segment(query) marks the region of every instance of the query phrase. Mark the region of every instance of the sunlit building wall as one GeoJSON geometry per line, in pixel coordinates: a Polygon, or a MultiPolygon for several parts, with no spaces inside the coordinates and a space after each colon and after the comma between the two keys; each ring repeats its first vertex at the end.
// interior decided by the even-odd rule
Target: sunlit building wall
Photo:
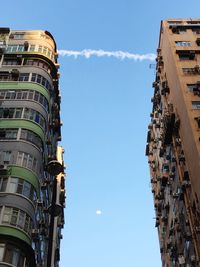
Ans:
{"type": "Polygon", "coordinates": [[[40,30],[22,31],[11,30],[7,28],[0,28],[0,266],[33,267],[40,266],[57,267],[60,259],[60,241],[62,237],[61,230],[64,224],[65,186],[63,155],[63,150],[59,145],[61,138],[60,103],[59,80],[56,43],[49,32],[40,30]]]}
{"type": "Polygon", "coordinates": [[[154,200],[155,214],[155,225],[158,230],[161,258],[163,267],[169,267],[182,266],[186,267],[199,266],[200,256],[200,143],[200,19],[169,19],[161,22],[159,45],[157,50],[155,83],[153,83],[154,93],[152,100],[153,107],[150,115],[151,121],[148,127],[146,153],[150,169],[152,191],[154,200]]]}

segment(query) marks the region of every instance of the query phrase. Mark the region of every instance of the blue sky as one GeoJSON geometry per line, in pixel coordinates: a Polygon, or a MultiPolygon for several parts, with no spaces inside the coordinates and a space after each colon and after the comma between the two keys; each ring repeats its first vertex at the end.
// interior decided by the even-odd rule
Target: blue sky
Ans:
{"type": "MultiPolygon", "coordinates": [[[[65,159],[67,167],[67,207],[65,211],[65,227],[63,235],[60,267],[123,267],[160,267],[161,265],[154,214],[147,160],[144,155],[145,151],[147,126],[150,120],[149,115],[151,109],[152,83],[154,79],[154,70],[149,68],[150,61],[146,60],[141,62],[127,59],[123,60],[105,57],[92,57],[88,59],[81,57],[59,57],[61,78],[60,83],[62,95],[62,119],[64,123],[62,131],[63,139],[62,144],[65,150],[65,159]],[[96,210],[102,210],[101,216],[96,214],[96,210]]],[[[193,0],[191,5],[187,0],[172,1],[146,0],[135,1],[131,0],[62,0],[56,1],[48,0],[20,0],[9,3],[5,1],[1,3],[1,25],[16,29],[42,29],[50,31],[56,39],[58,48],[67,50],[100,49],[111,51],[121,50],[140,54],[155,53],[157,48],[159,33],[160,21],[165,18],[198,17],[200,5],[198,0],[193,0]]]]}

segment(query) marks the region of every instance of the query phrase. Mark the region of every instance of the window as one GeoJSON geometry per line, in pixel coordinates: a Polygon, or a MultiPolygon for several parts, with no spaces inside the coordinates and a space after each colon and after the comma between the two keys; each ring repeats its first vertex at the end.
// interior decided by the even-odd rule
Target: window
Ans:
{"type": "MultiPolygon", "coordinates": [[[[5,243],[1,243],[0,246],[0,262],[4,263],[4,262],[9,264],[9,267],[11,263],[13,265],[11,266],[19,267],[23,267],[27,266],[26,263],[26,259],[24,255],[21,251],[21,250],[15,247],[15,246],[8,243],[4,244],[5,243]]],[[[5,264],[1,265],[0,266],[5,266],[3,265],[5,264]]],[[[6,265],[7,267],[7,264],[6,265]]]]}
{"type": "Polygon", "coordinates": [[[4,192],[21,194],[22,195],[28,198],[32,201],[36,199],[37,197],[36,191],[34,187],[30,183],[23,179],[16,177],[12,177],[12,176],[10,177],[4,177],[0,178],[0,192],[4,192]]]}
{"type": "Polygon", "coordinates": [[[50,84],[48,80],[42,76],[38,74],[34,73],[32,73],[31,81],[34,82],[41,84],[48,90],[51,90],[52,89],[50,84]]]}
{"type": "Polygon", "coordinates": [[[28,92],[26,91],[22,91],[22,99],[27,99],[28,92]]]}
{"type": "Polygon", "coordinates": [[[50,72],[50,66],[45,61],[38,59],[29,59],[25,61],[24,65],[34,66],[42,68],[49,72],[50,72]]]}
{"type": "Polygon", "coordinates": [[[200,21],[187,21],[188,24],[200,24],[200,21]]]}
{"type": "Polygon", "coordinates": [[[10,151],[4,151],[0,152],[2,153],[2,159],[3,163],[7,163],[8,164],[11,160],[11,156],[12,152],[10,151]]]}
{"type": "Polygon", "coordinates": [[[46,127],[45,121],[42,115],[38,112],[32,109],[26,108],[25,107],[24,114],[24,118],[35,121],[37,123],[43,128],[45,129],[46,127]]]}
{"type": "Polygon", "coordinates": [[[3,63],[2,61],[2,65],[21,65],[21,60],[19,59],[14,59],[4,58],[3,63]]]}
{"type": "Polygon", "coordinates": [[[19,178],[18,179],[18,184],[16,193],[21,194],[23,193],[23,180],[19,178]]]}
{"type": "Polygon", "coordinates": [[[184,53],[179,53],[179,59],[182,60],[194,60],[195,58],[195,52],[192,51],[187,53],[187,52],[184,51],[184,53]]]}
{"type": "Polygon", "coordinates": [[[17,52],[18,48],[18,46],[17,45],[13,45],[12,48],[12,52],[17,52]]]}
{"type": "Polygon", "coordinates": [[[200,46],[200,38],[197,38],[196,41],[197,46],[200,46]]]}
{"type": "Polygon", "coordinates": [[[15,98],[15,91],[5,91],[4,94],[5,92],[4,97],[6,100],[13,99],[15,98]]]}
{"type": "Polygon", "coordinates": [[[22,113],[23,108],[0,108],[0,118],[20,118],[22,113]]]}
{"type": "Polygon", "coordinates": [[[15,111],[15,116],[13,117],[17,118],[21,118],[22,112],[22,108],[16,108],[15,111]]]}
{"type": "Polygon", "coordinates": [[[20,166],[22,166],[23,156],[23,152],[18,152],[16,164],[20,166]]]}
{"type": "Polygon", "coordinates": [[[18,47],[18,51],[21,52],[25,51],[24,50],[24,45],[19,45],[18,47]]]}
{"type": "Polygon", "coordinates": [[[184,74],[191,75],[199,74],[200,72],[200,68],[198,65],[192,68],[184,68],[182,69],[184,74]]]}
{"type": "Polygon", "coordinates": [[[11,220],[10,224],[12,225],[16,225],[17,224],[18,210],[14,208],[13,208],[11,220]]]}
{"type": "Polygon", "coordinates": [[[8,178],[6,177],[4,177],[0,179],[0,192],[5,192],[6,191],[7,181],[8,183],[8,178]]]}
{"type": "Polygon", "coordinates": [[[6,81],[11,79],[10,73],[8,72],[0,72],[0,81],[6,81]]]}
{"type": "Polygon", "coordinates": [[[31,81],[34,82],[36,82],[36,76],[38,76],[34,73],[32,73],[31,81]]]}
{"type": "Polygon", "coordinates": [[[24,182],[24,188],[23,192],[26,197],[29,198],[31,189],[31,184],[26,182],[24,182]]]}
{"type": "Polygon", "coordinates": [[[42,53],[42,46],[39,46],[38,48],[38,52],[41,53],[42,53]]]}
{"type": "Polygon", "coordinates": [[[28,94],[28,99],[33,99],[34,91],[29,91],[28,94]]]}
{"type": "Polygon", "coordinates": [[[9,193],[15,193],[17,189],[17,187],[18,179],[16,178],[10,178],[8,190],[9,193]]]}
{"type": "Polygon", "coordinates": [[[18,52],[23,52],[24,50],[24,45],[8,45],[6,51],[8,53],[17,52],[20,51],[18,52]]]}
{"type": "Polygon", "coordinates": [[[168,23],[169,25],[173,25],[182,24],[182,21],[170,21],[169,19],[168,23]]]}
{"type": "Polygon", "coordinates": [[[200,110],[200,101],[192,101],[192,109],[196,110],[200,110]]]}
{"type": "MultiPolygon", "coordinates": [[[[46,125],[44,117],[37,111],[32,109],[26,108],[25,109],[21,108],[0,108],[0,118],[6,119],[9,118],[15,119],[22,118],[26,119],[31,120],[37,123],[44,129],[46,129],[46,125]],[[23,112],[24,109],[24,114],[23,112]]],[[[0,131],[0,139],[2,135],[2,137],[5,138],[4,133],[4,131],[0,131]]],[[[38,101],[39,103],[39,100],[38,101]]]]}
{"type": "Polygon", "coordinates": [[[43,47],[43,54],[47,55],[45,54],[47,54],[47,50],[48,48],[47,47],[43,47]]]}
{"type": "Polygon", "coordinates": [[[19,81],[24,81],[22,82],[27,81],[29,80],[29,73],[20,73],[19,77],[19,81]]]}
{"type": "Polygon", "coordinates": [[[18,40],[20,40],[24,38],[24,33],[16,33],[14,34],[13,35],[13,39],[18,40]]]}
{"type": "Polygon", "coordinates": [[[175,44],[176,42],[176,46],[191,46],[191,42],[187,41],[176,41],[175,44]]]}
{"type": "Polygon", "coordinates": [[[18,92],[16,92],[16,99],[21,99],[22,97],[22,92],[20,91],[18,92]]]}
{"type": "Polygon", "coordinates": [[[48,48],[47,56],[50,57],[51,56],[51,52],[48,48]]]}
{"type": "Polygon", "coordinates": [[[9,223],[11,220],[11,208],[9,207],[5,207],[4,210],[3,214],[2,223],[9,223]]]}
{"type": "Polygon", "coordinates": [[[5,94],[4,90],[3,92],[0,92],[0,99],[4,99],[5,95],[5,94]]]}
{"type": "Polygon", "coordinates": [[[199,129],[200,127],[200,117],[196,117],[194,118],[196,121],[199,129]]]}
{"type": "Polygon", "coordinates": [[[18,137],[17,136],[18,129],[11,129],[8,128],[4,129],[0,129],[0,140],[14,140],[18,137]]]}
{"type": "Polygon", "coordinates": [[[5,249],[5,245],[6,244],[0,243],[0,262],[3,262],[3,258],[5,249]]]}
{"type": "Polygon", "coordinates": [[[186,33],[186,29],[181,27],[177,27],[176,25],[172,25],[170,26],[173,33],[176,34],[185,34],[186,33]]]}
{"type": "Polygon", "coordinates": [[[23,152],[18,152],[16,164],[20,166],[22,166],[26,168],[28,168],[37,173],[38,171],[38,163],[37,159],[36,159],[31,155],[27,153],[23,152]]]}
{"type": "Polygon", "coordinates": [[[38,74],[37,73],[37,77],[36,82],[40,84],[42,79],[42,76],[38,74]]]}
{"type": "Polygon", "coordinates": [[[194,34],[200,34],[200,28],[193,28],[192,31],[194,34]]]}
{"type": "Polygon", "coordinates": [[[32,143],[42,150],[43,148],[42,140],[41,139],[38,135],[33,132],[29,130],[23,129],[21,129],[21,132],[20,139],[28,141],[32,143]]]}
{"type": "Polygon", "coordinates": [[[9,224],[16,227],[23,229],[26,233],[30,235],[32,225],[32,221],[29,215],[27,214],[23,211],[17,208],[12,207],[8,207],[4,206],[1,210],[2,218],[2,224],[9,224]]]}
{"type": "MultiPolygon", "coordinates": [[[[15,99],[19,100],[24,99],[33,100],[39,103],[40,103],[48,112],[49,108],[48,102],[45,96],[40,93],[36,91],[28,90],[6,90],[2,92],[0,92],[0,99],[9,100],[15,100],[15,99]]],[[[9,108],[5,109],[6,108],[0,108],[0,118],[8,118],[6,117],[13,118],[13,117],[17,118],[21,117],[21,115],[22,109],[20,108],[16,109],[15,114],[13,112],[14,109],[9,108]]],[[[44,79],[45,81],[45,86],[50,86],[45,78],[42,78],[42,83],[44,79]]]]}
{"type": "Polygon", "coordinates": [[[31,45],[29,51],[35,51],[35,45],[31,45]]]}
{"type": "Polygon", "coordinates": [[[187,87],[190,92],[194,93],[194,95],[196,95],[200,96],[200,84],[198,83],[196,84],[187,84],[187,87]]]}

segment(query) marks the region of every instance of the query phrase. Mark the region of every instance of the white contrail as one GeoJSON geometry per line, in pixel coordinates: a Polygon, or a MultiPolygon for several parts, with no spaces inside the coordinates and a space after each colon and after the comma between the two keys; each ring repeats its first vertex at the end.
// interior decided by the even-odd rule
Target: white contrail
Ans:
{"type": "Polygon", "coordinates": [[[105,51],[101,49],[97,50],[87,49],[85,49],[80,51],[72,50],[58,50],[59,55],[62,56],[72,56],[75,58],[77,58],[81,56],[87,58],[87,59],[93,56],[100,57],[112,57],[123,60],[126,59],[128,59],[136,61],[141,61],[145,60],[154,61],[156,57],[156,55],[152,53],[144,54],[135,54],[125,51],[105,51]]]}

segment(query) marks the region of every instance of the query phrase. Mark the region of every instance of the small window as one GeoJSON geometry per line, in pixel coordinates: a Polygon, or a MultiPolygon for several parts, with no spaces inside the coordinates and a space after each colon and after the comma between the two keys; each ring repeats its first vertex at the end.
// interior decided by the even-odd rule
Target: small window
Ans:
{"type": "Polygon", "coordinates": [[[37,101],[38,101],[39,97],[39,92],[36,91],[34,96],[34,100],[37,101]]]}
{"type": "Polygon", "coordinates": [[[22,165],[23,156],[23,152],[18,152],[16,164],[20,166],[22,165]]]}
{"type": "Polygon", "coordinates": [[[31,45],[30,48],[29,52],[30,51],[35,51],[35,45],[31,45]]]}
{"type": "Polygon", "coordinates": [[[31,81],[33,82],[37,81],[36,80],[37,75],[34,73],[32,73],[31,81]]]}
{"type": "Polygon", "coordinates": [[[46,56],[47,53],[47,49],[49,48],[45,47],[43,48],[43,52],[46,56]]]}
{"type": "Polygon", "coordinates": [[[191,42],[187,41],[176,41],[175,44],[176,42],[176,46],[185,46],[183,47],[187,46],[185,47],[191,46],[191,42]]]}
{"type": "Polygon", "coordinates": [[[0,262],[3,262],[3,258],[5,250],[5,244],[1,243],[0,246],[0,262]]]}
{"type": "Polygon", "coordinates": [[[17,190],[16,192],[19,194],[22,194],[23,190],[23,180],[21,179],[17,179],[19,180],[17,190]]]}
{"type": "Polygon", "coordinates": [[[25,65],[33,65],[33,60],[26,60],[25,63],[25,65]]]}
{"type": "Polygon", "coordinates": [[[25,51],[24,50],[24,45],[19,45],[18,47],[18,51],[21,52],[25,51]]]}
{"type": "Polygon", "coordinates": [[[13,45],[12,48],[12,52],[17,52],[18,48],[18,45],[13,45]]]}
{"type": "Polygon", "coordinates": [[[2,221],[4,223],[9,223],[11,219],[11,213],[12,211],[10,207],[5,207],[4,210],[2,221]]]}
{"type": "Polygon", "coordinates": [[[21,118],[22,114],[22,108],[16,108],[15,113],[15,118],[21,118]]]}
{"type": "Polygon", "coordinates": [[[192,101],[192,109],[196,110],[200,110],[200,101],[192,101]]]}
{"type": "Polygon", "coordinates": [[[41,54],[42,50],[42,46],[39,46],[38,48],[38,52],[40,52],[41,54]]]}
{"type": "Polygon", "coordinates": [[[11,220],[10,224],[11,222],[11,226],[12,225],[16,226],[17,223],[18,211],[17,209],[13,208],[11,220]]]}
{"type": "Polygon", "coordinates": [[[28,98],[28,99],[32,100],[30,99],[34,99],[33,98],[34,91],[29,91],[28,98]]]}
{"type": "Polygon", "coordinates": [[[18,40],[23,39],[24,38],[24,34],[22,33],[16,33],[13,35],[13,39],[18,40]]]}
{"type": "Polygon", "coordinates": [[[40,83],[41,83],[42,76],[38,74],[37,77],[37,81],[35,82],[40,83]]]}
{"type": "Polygon", "coordinates": [[[200,24],[200,21],[187,21],[187,24],[200,24]]]}
{"type": "Polygon", "coordinates": [[[182,24],[182,21],[168,21],[168,22],[169,25],[173,25],[182,24]]]}
{"type": "Polygon", "coordinates": [[[22,91],[21,93],[20,91],[16,93],[16,99],[21,99],[22,97],[22,91]]]}
{"type": "Polygon", "coordinates": [[[22,99],[27,99],[28,92],[27,91],[23,91],[22,94],[22,99]]]}
{"type": "Polygon", "coordinates": [[[7,53],[8,51],[8,53],[12,51],[12,46],[10,45],[8,45],[6,51],[7,53]]]}
{"type": "Polygon", "coordinates": [[[8,178],[1,178],[0,183],[0,190],[1,192],[5,192],[6,190],[7,185],[8,181],[8,178]]]}
{"type": "Polygon", "coordinates": [[[11,156],[12,152],[10,151],[3,151],[2,155],[3,153],[3,160],[4,162],[8,162],[9,163],[11,159],[11,156]]]}
{"type": "Polygon", "coordinates": [[[25,214],[26,216],[25,212],[20,210],[19,212],[18,221],[18,226],[23,229],[25,221],[25,214]]]}
{"type": "Polygon", "coordinates": [[[196,84],[187,84],[188,91],[192,92],[192,94],[193,92],[195,96],[196,95],[200,96],[200,84],[198,83],[196,84]]]}
{"type": "Polygon", "coordinates": [[[15,193],[17,188],[18,179],[16,178],[10,178],[10,183],[8,188],[8,192],[13,193],[15,193]]]}
{"type": "Polygon", "coordinates": [[[200,28],[193,28],[192,31],[194,34],[200,34],[200,28]]]}
{"type": "Polygon", "coordinates": [[[179,59],[182,60],[194,60],[195,58],[195,53],[180,53],[179,55],[179,59]]]}
{"type": "Polygon", "coordinates": [[[19,77],[19,81],[28,81],[29,79],[29,73],[21,73],[19,77]]]}
{"type": "Polygon", "coordinates": [[[200,38],[197,38],[196,42],[197,46],[200,46],[200,38]]]}
{"type": "Polygon", "coordinates": [[[23,195],[25,195],[28,199],[30,196],[31,184],[26,182],[27,181],[24,182],[23,195]]]}
{"type": "Polygon", "coordinates": [[[51,56],[51,52],[48,48],[47,56],[50,57],[51,56]]]}
{"type": "Polygon", "coordinates": [[[172,32],[175,34],[180,34],[181,35],[186,33],[186,29],[182,28],[174,27],[172,27],[172,32]]]}

